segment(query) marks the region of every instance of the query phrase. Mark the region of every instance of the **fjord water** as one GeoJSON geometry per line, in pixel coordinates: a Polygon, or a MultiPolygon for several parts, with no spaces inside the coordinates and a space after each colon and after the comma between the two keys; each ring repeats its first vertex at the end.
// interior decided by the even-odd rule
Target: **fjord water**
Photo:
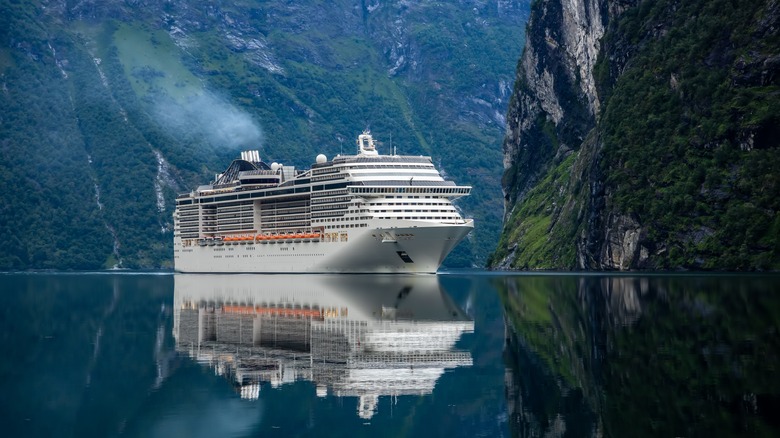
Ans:
{"type": "Polygon", "coordinates": [[[557,436],[672,436],[727,435],[776,436],[780,427],[780,379],[777,368],[780,351],[780,276],[594,275],[502,275],[464,272],[435,276],[303,276],[103,274],[8,274],[0,276],[0,297],[3,301],[0,418],[3,436],[557,436]]]}

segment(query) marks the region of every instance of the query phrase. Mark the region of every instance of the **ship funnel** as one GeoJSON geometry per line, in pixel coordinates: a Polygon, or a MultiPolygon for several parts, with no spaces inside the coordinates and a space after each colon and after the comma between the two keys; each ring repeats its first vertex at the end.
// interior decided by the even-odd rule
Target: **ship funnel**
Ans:
{"type": "Polygon", "coordinates": [[[259,151],[255,150],[252,150],[248,151],[242,151],[241,154],[241,159],[246,161],[255,162],[261,162],[259,154],[259,151]]]}

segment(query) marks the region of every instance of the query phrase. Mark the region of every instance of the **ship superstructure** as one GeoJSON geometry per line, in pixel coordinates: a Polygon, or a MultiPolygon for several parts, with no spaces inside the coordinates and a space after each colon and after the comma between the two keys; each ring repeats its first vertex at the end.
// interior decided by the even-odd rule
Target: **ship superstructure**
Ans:
{"type": "Polygon", "coordinates": [[[451,201],[469,195],[471,187],[458,185],[443,178],[428,156],[380,155],[371,133],[365,132],[358,137],[356,155],[335,156],[331,161],[320,153],[311,169],[300,171],[291,166],[263,163],[257,151],[246,151],[210,184],[177,197],[174,215],[174,268],[180,272],[248,272],[261,273],[284,272],[395,272],[434,273],[449,253],[473,228],[473,220],[463,218],[451,201]]]}

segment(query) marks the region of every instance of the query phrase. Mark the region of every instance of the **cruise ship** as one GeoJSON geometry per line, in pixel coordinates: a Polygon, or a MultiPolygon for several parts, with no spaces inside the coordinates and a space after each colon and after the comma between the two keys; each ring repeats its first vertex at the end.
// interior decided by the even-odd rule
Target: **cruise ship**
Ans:
{"type": "Polygon", "coordinates": [[[174,267],[179,273],[435,273],[447,255],[474,228],[473,220],[464,218],[454,206],[452,201],[470,193],[471,186],[459,186],[443,177],[428,156],[379,155],[375,139],[367,131],[358,136],[356,155],[340,155],[330,160],[321,153],[309,170],[303,170],[277,163],[268,164],[262,161],[257,151],[246,151],[210,184],[177,196],[174,217],[174,267]]]}
{"type": "Polygon", "coordinates": [[[242,398],[252,400],[262,398],[263,389],[278,388],[300,381],[310,381],[316,389],[311,396],[357,398],[357,416],[368,420],[377,413],[380,397],[416,396],[432,394],[440,377],[448,370],[469,367],[473,364],[471,353],[457,347],[463,336],[474,332],[474,322],[451,298],[441,286],[437,276],[402,275],[261,275],[177,274],[174,278],[173,334],[177,351],[210,368],[229,381],[242,398]]]}

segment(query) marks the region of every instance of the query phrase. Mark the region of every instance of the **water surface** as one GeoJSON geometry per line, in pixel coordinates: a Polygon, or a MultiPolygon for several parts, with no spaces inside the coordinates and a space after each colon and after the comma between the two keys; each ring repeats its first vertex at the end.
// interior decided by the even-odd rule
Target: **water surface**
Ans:
{"type": "Polygon", "coordinates": [[[780,276],[646,276],[449,274],[436,276],[336,276],[99,274],[1,274],[2,340],[0,418],[5,436],[485,436],[624,436],[777,435],[780,389],[777,366],[780,349],[780,276]]]}

